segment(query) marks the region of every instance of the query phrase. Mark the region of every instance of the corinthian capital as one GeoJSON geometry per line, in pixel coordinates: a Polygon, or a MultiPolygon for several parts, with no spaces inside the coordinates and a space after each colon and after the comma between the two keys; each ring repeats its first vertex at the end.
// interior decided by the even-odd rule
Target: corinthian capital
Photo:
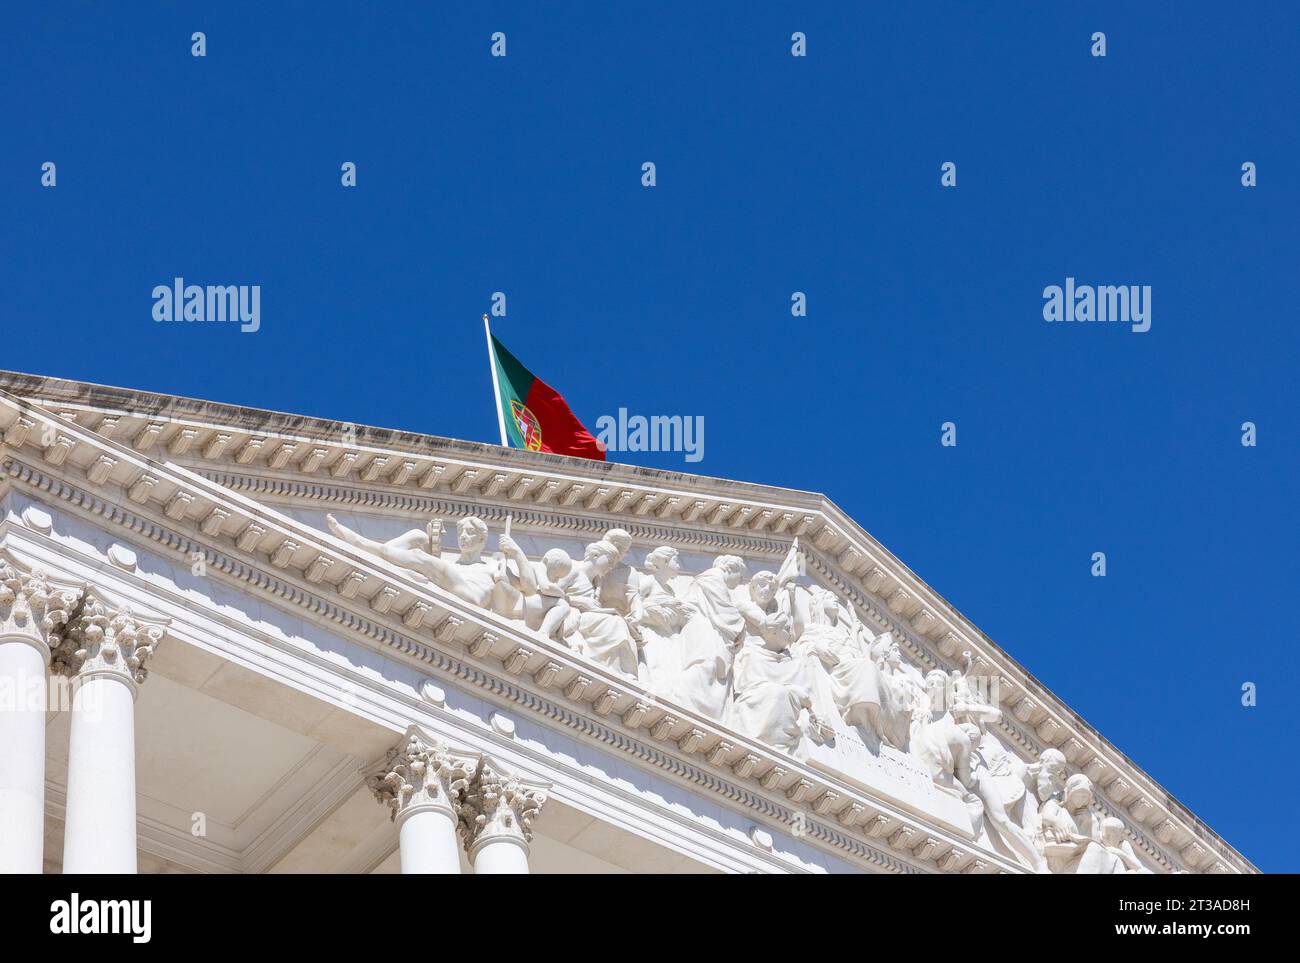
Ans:
{"type": "Polygon", "coordinates": [[[526,847],[533,837],[532,824],[547,799],[547,784],[524,780],[504,774],[490,761],[484,760],[477,778],[467,793],[461,815],[461,825],[466,849],[472,857],[476,849],[489,842],[509,840],[526,847]]]}
{"type": "Polygon", "coordinates": [[[404,742],[390,750],[380,769],[368,778],[367,783],[378,801],[388,806],[393,820],[403,818],[421,809],[435,809],[443,812],[454,821],[458,820],[463,797],[477,771],[477,758],[453,752],[443,745],[416,732],[409,732],[404,742]]]}
{"type": "Polygon", "coordinates": [[[101,675],[117,677],[130,684],[133,689],[144,682],[148,674],[146,664],[163,638],[168,620],[139,614],[129,605],[110,602],[91,589],[86,594],[81,608],[69,622],[59,644],[53,651],[53,669],[66,675],[84,678],[101,675]]]}
{"type": "Polygon", "coordinates": [[[49,659],[51,652],[61,644],[68,621],[81,602],[83,590],[76,586],[53,583],[39,567],[26,572],[16,563],[0,557],[0,641],[20,640],[36,646],[49,659]]]}

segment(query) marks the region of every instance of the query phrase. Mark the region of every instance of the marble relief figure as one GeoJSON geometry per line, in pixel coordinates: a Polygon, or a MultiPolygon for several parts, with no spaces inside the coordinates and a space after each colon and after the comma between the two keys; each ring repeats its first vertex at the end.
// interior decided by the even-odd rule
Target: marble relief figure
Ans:
{"type": "Polygon", "coordinates": [[[749,577],[743,559],[724,554],[697,575],[684,574],[678,549],[665,544],[649,550],[639,570],[628,561],[631,535],[615,527],[585,547],[581,560],[553,547],[534,563],[507,533],[500,535],[496,557],[485,557],[488,527],[476,516],[456,524],[459,553],[454,561],[442,558],[440,521],[382,543],[359,535],[330,516],[327,524],[338,538],[406,569],[468,603],[519,622],[551,643],[564,645],[583,658],[637,682],[653,696],[705,716],[776,749],[804,759],[809,745],[828,743],[851,731],[871,753],[904,752],[928,772],[935,788],[961,801],[981,842],[1032,871],[1059,873],[1149,873],[1124,835],[1123,824],[1096,812],[1091,782],[1081,772],[1071,775],[1060,751],[1047,748],[1038,761],[1028,764],[1006,748],[995,732],[1002,710],[985,700],[972,682],[970,653],[965,653],[961,670],[924,672],[906,660],[892,632],[873,633],[851,606],[822,586],[800,583],[803,563],[797,540],[778,573],[763,570],[749,577]]]}
{"type": "Polygon", "coordinates": [[[1109,859],[1102,842],[1100,817],[1093,809],[1093,789],[1090,779],[1084,773],[1075,773],[1066,779],[1064,786],[1045,801],[1040,813],[1041,837],[1040,844],[1053,873],[1062,874],[1092,874],[1106,871],[1109,859]]]}
{"type": "Polygon", "coordinates": [[[415,529],[384,543],[369,539],[340,524],[331,513],[326,519],[330,529],[335,536],[352,545],[416,573],[451,594],[473,605],[508,617],[515,614],[519,597],[535,595],[537,591],[535,572],[527,557],[508,534],[500,535],[499,548],[502,554],[516,563],[512,571],[503,560],[482,558],[488,539],[488,527],[475,515],[462,519],[457,526],[459,556],[453,563],[442,558],[440,545],[441,521],[434,522],[423,531],[415,529]]]}
{"type": "Polygon", "coordinates": [[[778,576],[770,571],[756,573],[744,589],[744,596],[737,599],[737,607],[744,622],[741,640],[733,662],[732,693],[723,721],[735,729],[776,748],[795,753],[805,737],[820,738],[823,726],[813,711],[810,664],[789,651],[796,635],[792,596],[778,582],[778,576]]]}
{"type": "Polygon", "coordinates": [[[684,705],[714,719],[721,719],[729,696],[732,661],[744,627],[744,621],[731,593],[742,583],[745,572],[744,562],[736,556],[718,556],[711,567],[693,578],[684,594],[694,608],[694,613],[681,630],[681,668],[676,691],[684,705]]]}
{"type": "Polygon", "coordinates": [[[677,550],[668,546],[660,546],[647,555],[644,566],[649,577],[635,597],[630,622],[636,627],[640,641],[640,680],[650,691],[663,698],[674,699],[677,685],[682,673],[683,657],[680,634],[689,620],[699,614],[693,604],[680,597],[672,584],[681,571],[677,550]]]}
{"type": "Polygon", "coordinates": [[[879,715],[880,726],[883,731],[882,742],[901,749],[909,747],[913,721],[918,713],[929,708],[929,694],[921,671],[903,659],[900,647],[892,632],[886,631],[876,638],[870,647],[871,658],[878,667],[885,681],[886,698],[879,715]]]}
{"type": "Polygon", "coordinates": [[[1101,869],[1102,873],[1123,874],[1147,874],[1154,875],[1153,871],[1146,867],[1137,856],[1131,844],[1124,835],[1125,829],[1123,822],[1113,817],[1105,817],[1101,824],[1102,843],[1105,847],[1108,858],[1105,868],[1101,869]]]}
{"type": "MultiPolygon", "coordinates": [[[[525,619],[530,628],[535,628],[543,637],[560,642],[577,630],[577,619],[569,617],[577,612],[569,602],[567,588],[574,570],[574,561],[563,549],[554,548],[547,551],[543,557],[538,575],[538,589],[534,607],[541,618],[525,619]]],[[[526,598],[525,603],[533,602],[533,598],[526,598]]]]}
{"type": "Polygon", "coordinates": [[[633,603],[643,579],[641,575],[625,560],[631,546],[631,535],[621,528],[610,528],[605,533],[602,540],[614,547],[616,554],[616,560],[609,572],[603,575],[599,581],[599,595],[602,606],[613,609],[625,618],[630,615],[633,603]]]}
{"type": "Polygon", "coordinates": [[[580,654],[594,662],[630,678],[636,678],[638,670],[638,650],[630,625],[618,607],[604,605],[600,589],[601,579],[614,571],[621,558],[620,550],[612,542],[602,539],[587,546],[582,561],[574,566],[566,585],[568,602],[578,614],[575,633],[572,637],[571,646],[580,654]]]}
{"type": "Polygon", "coordinates": [[[958,779],[979,804],[975,821],[976,829],[996,838],[1004,850],[1010,850],[1021,862],[1040,873],[1049,872],[1048,863],[1032,838],[1010,816],[996,775],[989,758],[995,758],[996,746],[984,744],[988,738],[979,726],[968,721],[959,725],[970,737],[970,750],[958,779]]]}
{"type": "Polygon", "coordinates": [[[792,646],[792,652],[807,664],[817,663],[823,671],[808,671],[814,710],[821,720],[838,719],[851,726],[859,726],[875,735],[880,742],[902,749],[906,744],[906,725],[897,724],[906,717],[903,688],[895,686],[872,657],[871,648],[875,640],[850,609],[846,609],[834,594],[822,589],[813,589],[812,619],[792,646]]]}

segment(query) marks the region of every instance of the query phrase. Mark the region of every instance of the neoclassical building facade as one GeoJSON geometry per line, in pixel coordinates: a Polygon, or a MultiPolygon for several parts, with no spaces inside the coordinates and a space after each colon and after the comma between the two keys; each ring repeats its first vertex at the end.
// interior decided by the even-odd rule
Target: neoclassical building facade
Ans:
{"type": "Polygon", "coordinates": [[[411,873],[1255,873],[1255,868],[822,495],[522,451],[70,381],[0,372],[0,701],[0,872],[411,873]]]}

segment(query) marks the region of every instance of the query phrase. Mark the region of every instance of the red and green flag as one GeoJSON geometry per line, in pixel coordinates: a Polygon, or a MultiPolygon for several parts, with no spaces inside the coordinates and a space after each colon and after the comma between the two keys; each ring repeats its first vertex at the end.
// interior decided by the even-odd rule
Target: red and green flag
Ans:
{"type": "Polygon", "coordinates": [[[561,395],[526,368],[492,335],[489,328],[487,334],[491,356],[502,444],[533,450],[605,461],[605,452],[573,413],[561,395]]]}

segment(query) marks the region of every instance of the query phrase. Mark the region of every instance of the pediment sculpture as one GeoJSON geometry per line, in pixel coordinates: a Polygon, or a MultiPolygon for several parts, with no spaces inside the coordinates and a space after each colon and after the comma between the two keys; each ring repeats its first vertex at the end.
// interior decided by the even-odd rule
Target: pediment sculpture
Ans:
{"type": "Polygon", "coordinates": [[[968,653],[962,670],[922,672],[906,660],[891,632],[875,633],[835,593],[809,582],[797,538],[777,572],[761,571],[749,577],[743,559],[725,554],[694,576],[682,572],[677,548],[664,544],[648,552],[640,570],[627,560],[632,540],[626,531],[612,527],[577,559],[556,547],[530,560],[505,528],[493,556],[486,555],[489,529],[479,517],[465,517],[456,524],[457,556],[443,558],[441,520],[384,542],[362,536],[327,515],[333,535],[406,570],[470,604],[509,619],[607,669],[638,682],[658,699],[696,712],[802,761],[839,742],[884,760],[905,757],[914,771],[927,774],[933,790],[961,803],[979,842],[1038,873],[1147,873],[1116,818],[1102,818],[1086,774],[1069,775],[1064,755],[1051,748],[1030,764],[1008,749],[993,729],[1002,712],[973,675],[968,653]]]}

